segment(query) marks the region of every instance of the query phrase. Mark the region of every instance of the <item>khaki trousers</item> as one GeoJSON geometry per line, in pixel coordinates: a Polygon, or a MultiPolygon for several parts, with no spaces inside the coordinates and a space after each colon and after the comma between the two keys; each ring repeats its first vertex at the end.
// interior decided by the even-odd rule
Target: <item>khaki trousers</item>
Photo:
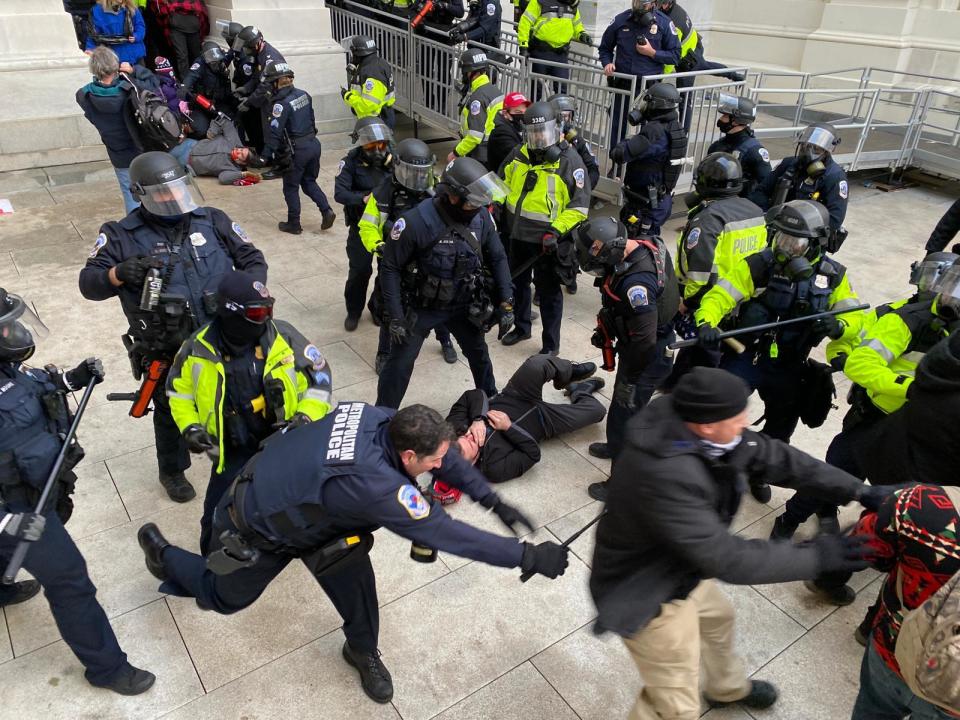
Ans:
{"type": "Polygon", "coordinates": [[[709,699],[731,702],[744,698],[752,690],[742,662],[733,649],[734,608],[713,580],[705,580],[700,583],[687,598],[662,604],[660,615],[636,634],[624,641],[644,681],[644,687],[629,716],[630,720],[697,720],[701,713],[700,678],[703,669],[703,692],[709,699]]]}

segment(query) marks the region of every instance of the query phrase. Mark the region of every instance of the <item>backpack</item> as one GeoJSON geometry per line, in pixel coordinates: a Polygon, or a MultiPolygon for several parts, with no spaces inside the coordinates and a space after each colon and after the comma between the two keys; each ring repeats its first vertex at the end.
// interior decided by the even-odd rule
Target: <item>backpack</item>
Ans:
{"type": "Polygon", "coordinates": [[[124,74],[125,78],[132,88],[130,96],[134,116],[138,126],[145,150],[157,150],[168,151],[179,144],[183,137],[183,129],[179,117],[168,107],[165,97],[148,89],[139,86],[124,74]]]}
{"type": "MultiPolygon", "coordinates": [[[[960,711],[960,572],[958,572],[920,606],[905,613],[896,642],[895,655],[904,681],[913,693],[925,701],[954,712],[960,711]]],[[[960,512],[960,488],[943,487],[955,507],[960,512]]],[[[902,572],[898,571],[897,584],[897,595],[903,608],[902,572]]],[[[898,525],[908,509],[898,504],[897,513],[898,525]]]]}

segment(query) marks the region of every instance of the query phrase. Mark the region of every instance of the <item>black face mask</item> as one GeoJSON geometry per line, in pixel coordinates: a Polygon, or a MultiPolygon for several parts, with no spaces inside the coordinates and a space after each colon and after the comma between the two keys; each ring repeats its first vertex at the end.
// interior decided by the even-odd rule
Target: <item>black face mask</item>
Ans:
{"type": "Polygon", "coordinates": [[[735,124],[733,121],[725,121],[722,119],[717,120],[717,126],[723,134],[727,134],[734,128],[735,124]]]}
{"type": "Polygon", "coordinates": [[[362,150],[362,155],[367,163],[374,166],[383,166],[387,159],[389,154],[386,150],[378,150],[370,151],[362,150]]]}
{"type": "Polygon", "coordinates": [[[218,316],[221,334],[229,347],[235,351],[248,348],[256,344],[259,340],[266,328],[266,324],[258,324],[250,322],[243,317],[232,312],[218,316]]]}
{"type": "Polygon", "coordinates": [[[463,201],[456,205],[451,204],[447,197],[438,198],[442,208],[450,217],[454,221],[467,226],[479,212],[480,208],[471,209],[469,210],[464,208],[463,201]]]}
{"type": "Polygon", "coordinates": [[[523,115],[512,115],[509,120],[516,130],[522,133],[524,126],[523,115]]]}
{"type": "Polygon", "coordinates": [[[702,199],[699,193],[695,190],[687,193],[683,196],[683,201],[688,209],[693,209],[701,203],[702,199]]]}

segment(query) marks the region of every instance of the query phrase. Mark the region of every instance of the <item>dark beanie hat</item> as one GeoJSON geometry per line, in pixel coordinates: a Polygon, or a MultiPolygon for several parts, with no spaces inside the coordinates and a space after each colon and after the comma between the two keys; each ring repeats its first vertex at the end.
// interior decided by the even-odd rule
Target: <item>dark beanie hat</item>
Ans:
{"type": "Polygon", "coordinates": [[[217,293],[220,314],[232,312],[230,308],[226,307],[226,303],[234,303],[238,305],[245,306],[250,303],[261,302],[270,297],[269,292],[263,283],[259,281],[252,275],[243,271],[235,270],[225,274],[221,280],[217,293]]]}
{"type": "Polygon", "coordinates": [[[703,424],[717,422],[731,418],[742,412],[747,406],[750,390],[740,378],[724,370],[704,367],[696,367],[680,379],[671,395],[674,410],[683,421],[703,424]]]}

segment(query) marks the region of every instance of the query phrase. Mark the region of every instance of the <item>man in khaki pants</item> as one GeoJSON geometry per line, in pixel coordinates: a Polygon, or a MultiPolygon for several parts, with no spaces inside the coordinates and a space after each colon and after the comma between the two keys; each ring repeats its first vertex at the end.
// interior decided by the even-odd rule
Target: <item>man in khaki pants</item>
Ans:
{"type": "Polygon", "coordinates": [[[597,632],[614,631],[623,637],[645,684],[629,717],[633,720],[696,720],[701,714],[701,666],[703,670],[703,695],[713,708],[737,702],[757,709],[771,706],[777,699],[777,690],[768,682],[747,679],[743,662],[734,652],[734,609],[712,577],[734,584],[760,584],[816,578],[821,572],[866,568],[861,542],[828,534],[803,545],[740,538],[728,530],[750,482],[808,489],[839,505],[854,500],[874,510],[889,490],[862,485],[857,479],[779,441],[746,430],[748,388],[739,378],[719,369],[698,367],[680,379],[672,394],[652,402],[629,424],[626,447],[615,463],[609,485],[607,512],[599,523],[590,588],[598,609],[597,632]]]}

